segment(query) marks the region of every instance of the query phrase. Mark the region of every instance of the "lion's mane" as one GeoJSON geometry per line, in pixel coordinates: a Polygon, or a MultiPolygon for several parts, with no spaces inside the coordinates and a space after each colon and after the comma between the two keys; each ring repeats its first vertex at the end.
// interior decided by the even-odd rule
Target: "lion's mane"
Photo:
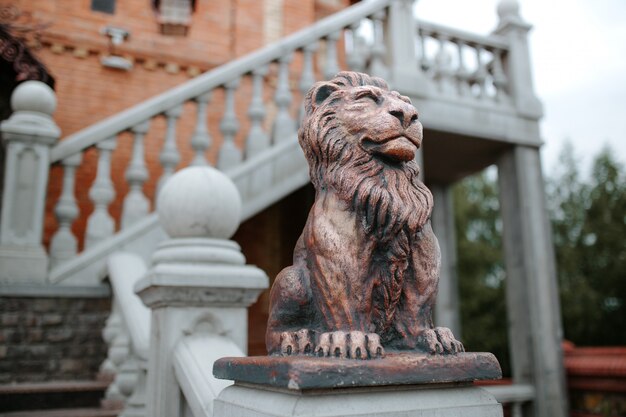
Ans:
{"type": "MultiPolygon", "coordinates": [[[[313,90],[305,98],[305,116],[299,134],[299,141],[309,163],[311,181],[318,192],[327,187],[332,189],[361,216],[365,233],[372,233],[381,239],[392,237],[402,230],[412,235],[419,231],[428,220],[432,210],[433,201],[432,194],[418,178],[419,168],[416,162],[412,161],[398,165],[388,165],[365,151],[349,139],[349,134],[335,115],[338,102],[341,98],[331,96],[318,107],[311,106],[313,90]]],[[[348,89],[359,86],[375,86],[388,91],[388,86],[384,80],[364,74],[349,72],[341,72],[329,82],[341,89],[348,89]]]]}

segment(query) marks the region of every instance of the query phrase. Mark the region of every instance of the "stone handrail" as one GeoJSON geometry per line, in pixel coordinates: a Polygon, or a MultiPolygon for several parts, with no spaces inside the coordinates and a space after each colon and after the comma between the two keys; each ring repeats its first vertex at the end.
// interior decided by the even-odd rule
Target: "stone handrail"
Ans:
{"type": "Polygon", "coordinates": [[[181,390],[194,417],[213,417],[213,403],[215,399],[223,389],[232,384],[232,382],[215,378],[212,371],[213,363],[221,357],[245,356],[233,341],[226,337],[213,334],[199,334],[185,337],[175,346],[173,362],[175,374],[181,390]]]}
{"type": "Polygon", "coordinates": [[[535,398],[535,389],[533,385],[525,384],[514,384],[510,385],[506,385],[484,386],[483,388],[493,394],[497,401],[503,404],[509,404],[511,407],[511,417],[520,417],[524,416],[522,407],[525,403],[533,402],[535,398]]]}

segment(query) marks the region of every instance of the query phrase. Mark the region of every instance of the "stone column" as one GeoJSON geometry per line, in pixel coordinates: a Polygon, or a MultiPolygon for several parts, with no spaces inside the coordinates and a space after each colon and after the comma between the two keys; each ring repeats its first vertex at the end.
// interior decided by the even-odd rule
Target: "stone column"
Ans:
{"type": "MultiPolygon", "coordinates": [[[[151,328],[147,391],[147,415],[153,417],[167,417],[178,416],[184,404],[173,363],[175,347],[184,337],[202,331],[231,338],[242,353],[247,351],[247,308],[268,285],[267,275],[259,269],[245,264],[245,259],[236,243],[227,239],[234,233],[240,222],[241,202],[236,187],[224,174],[210,167],[192,167],[180,171],[170,178],[159,194],[157,205],[160,223],[171,238],[159,246],[152,259],[152,266],[145,276],[135,287],[135,291],[151,310],[151,328]]],[[[235,351],[230,354],[236,356],[240,351],[235,351]]]]}
{"type": "Polygon", "coordinates": [[[451,185],[429,185],[434,198],[434,207],[432,217],[432,223],[433,229],[438,239],[441,251],[441,267],[438,293],[435,314],[436,325],[450,328],[457,339],[462,340],[459,307],[459,294],[457,268],[457,252],[452,189],[451,185]]]}
{"type": "Polygon", "coordinates": [[[0,225],[0,283],[43,283],[47,280],[48,258],[42,244],[43,219],[50,162],[49,157],[50,149],[60,136],[60,129],[51,117],[56,107],[56,98],[52,89],[44,83],[37,81],[27,81],[20,84],[13,93],[11,100],[13,115],[0,125],[0,130],[6,154],[0,225]]]}
{"type": "MultiPolygon", "coordinates": [[[[506,284],[510,347],[514,383],[535,384],[534,415],[543,417],[566,417],[567,405],[561,344],[563,336],[562,331],[551,228],[547,212],[539,149],[534,147],[517,146],[504,154],[498,162],[498,170],[507,280],[506,284]]],[[[524,415],[533,415],[530,408],[524,415]]]]}

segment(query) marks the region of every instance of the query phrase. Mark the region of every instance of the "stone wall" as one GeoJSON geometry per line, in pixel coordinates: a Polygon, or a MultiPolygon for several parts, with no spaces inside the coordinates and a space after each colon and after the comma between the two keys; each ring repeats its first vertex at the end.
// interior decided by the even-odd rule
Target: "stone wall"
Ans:
{"type": "Polygon", "coordinates": [[[0,296],[0,384],[16,382],[36,382],[56,380],[87,380],[94,379],[100,365],[106,356],[107,347],[102,338],[102,330],[110,311],[110,298],[73,298],[0,296]]]}

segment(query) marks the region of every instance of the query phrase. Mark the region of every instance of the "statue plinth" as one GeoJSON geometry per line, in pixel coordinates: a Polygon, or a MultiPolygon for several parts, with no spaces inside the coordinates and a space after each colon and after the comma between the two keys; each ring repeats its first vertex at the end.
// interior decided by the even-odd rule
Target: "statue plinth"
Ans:
{"type": "Polygon", "coordinates": [[[454,383],[471,382],[477,380],[491,380],[501,378],[501,371],[498,361],[492,353],[461,353],[454,355],[432,355],[402,352],[394,354],[390,353],[383,359],[359,360],[335,358],[320,358],[312,356],[269,356],[222,358],[215,362],[213,371],[216,378],[233,380],[237,383],[252,384],[275,388],[304,391],[309,390],[354,387],[370,387],[454,383]]]}
{"type": "Polygon", "coordinates": [[[433,355],[413,353],[388,353],[385,358],[364,360],[333,358],[322,358],[311,356],[265,356],[234,358],[223,358],[215,362],[213,372],[217,378],[234,380],[235,384],[223,390],[214,403],[214,414],[243,417],[271,417],[314,416],[336,417],[353,416],[459,417],[502,417],[502,407],[489,391],[471,384],[476,380],[497,379],[501,377],[500,367],[495,357],[488,353],[461,353],[454,355],[433,355]]]}

